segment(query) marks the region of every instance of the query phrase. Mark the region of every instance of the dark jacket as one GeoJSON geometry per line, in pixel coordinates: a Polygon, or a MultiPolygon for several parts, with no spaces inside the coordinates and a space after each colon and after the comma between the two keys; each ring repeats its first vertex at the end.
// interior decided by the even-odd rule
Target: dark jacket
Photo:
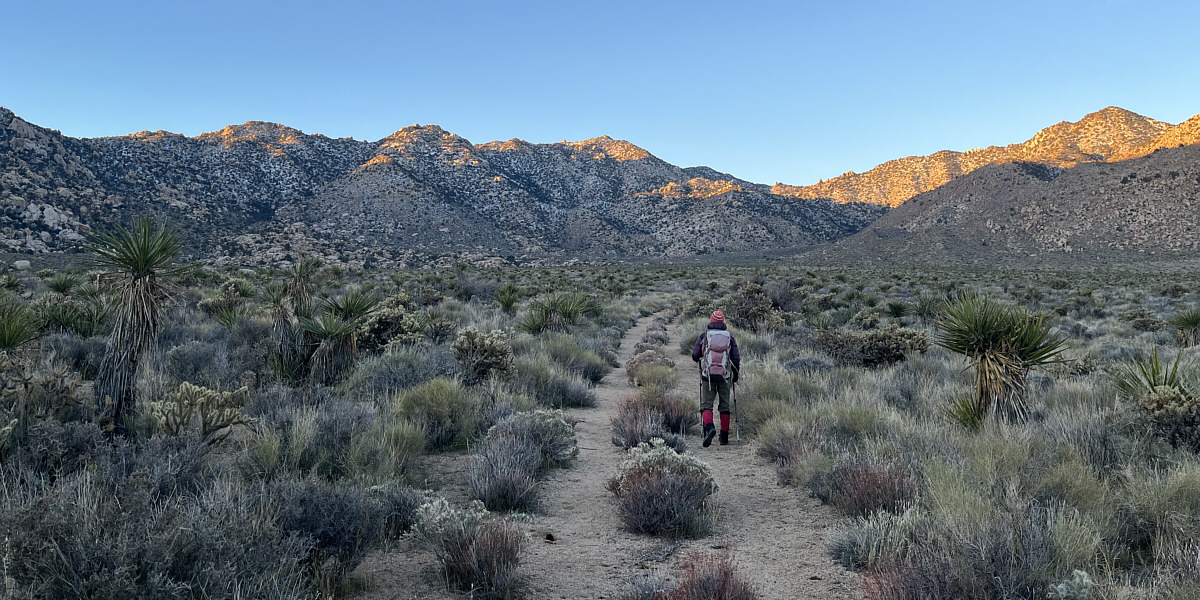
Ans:
{"type": "MultiPolygon", "coordinates": [[[[699,335],[693,347],[692,356],[693,361],[699,362],[703,356],[704,344],[707,334],[706,332],[699,335]]],[[[731,333],[730,338],[731,344],[729,354],[730,363],[733,365],[734,369],[740,369],[740,356],[736,340],[731,333]]],[[[712,329],[727,330],[726,326],[724,322],[709,322],[707,329],[712,330],[712,329]]]]}

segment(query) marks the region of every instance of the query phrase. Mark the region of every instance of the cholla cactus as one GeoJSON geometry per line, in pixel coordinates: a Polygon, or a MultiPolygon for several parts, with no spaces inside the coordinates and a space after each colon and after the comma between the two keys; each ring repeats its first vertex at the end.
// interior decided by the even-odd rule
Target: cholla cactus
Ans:
{"type": "Polygon", "coordinates": [[[1087,572],[1077,569],[1072,572],[1071,576],[1059,583],[1051,586],[1048,594],[1048,598],[1059,600],[1086,600],[1090,591],[1094,584],[1087,572]]]}
{"type": "Polygon", "coordinates": [[[1137,406],[1157,434],[1174,446],[1200,450],[1200,396],[1190,394],[1179,387],[1163,386],[1156,386],[1152,392],[1137,401],[1137,406]]]}
{"type": "Polygon", "coordinates": [[[504,332],[497,330],[484,333],[473,327],[468,327],[460,332],[451,349],[454,355],[463,365],[469,382],[479,382],[494,377],[507,380],[516,374],[513,351],[506,339],[504,332]]]}
{"type": "Polygon", "coordinates": [[[248,389],[244,387],[232,392],[223,392],[183,382],[177,391],[170,394],[165,401],[151,403],[151,412],[159,430],[175,436],[194,429],[209,444],[219,443],[229,436],[236,425],[250,425],[254,421],[242,413],[248,389]]]}

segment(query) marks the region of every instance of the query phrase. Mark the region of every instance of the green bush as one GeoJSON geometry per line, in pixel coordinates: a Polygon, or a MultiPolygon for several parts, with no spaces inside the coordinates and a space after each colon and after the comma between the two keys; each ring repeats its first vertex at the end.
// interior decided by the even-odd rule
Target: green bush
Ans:
{"type": "Polygon", "coordinates": [[[894,322],[883,327],[865,332],[847,331],[828,329],[817,331],[813,336],[814,345],[831,356],[839,365],[872,367],[887,366],[902,361],[907,355],[923,353],[932,345],[928,335],[921,331],[900,327],[894,322]]]}
{"type": "Polygon", "coordinates": [[[631,385],[637,384],[639,370],[652,366],[659,366],[674,369],[675,365],[674,361],[668,358],[660,351],[656,349],[652,349],[638,353],[627,361],[626,366],[626,373],[628,381],[631,385]]]}
{"type": "Polygon", "coordinates": [[[596,404],[596,395],[583,380],[573,375],[556,363],[531,357],[522,357],[515,360],[517,371],[515,387],[532,396],[542,405],[553,408],[574,407],[590,407],[596,404]]]}
{"type": "Polygon", "coordinates": [[[399,393],[390,402],[395,414],[421,426],[425,431],[428,449],[441,450],[460,447],[477,434],[482,420],[482,409],[477,394],[454,380],[438,378],[399,393]]]}
{"type": "Polygon", "coordinates": [[[613,370],[608,361],[595,352],[584,348],[573,337],[561,334],[550,334],[540,338],[540,347],[550,358],[563,366],[572,373],[594,384],[598,382],[606,375],[613,370]]]}

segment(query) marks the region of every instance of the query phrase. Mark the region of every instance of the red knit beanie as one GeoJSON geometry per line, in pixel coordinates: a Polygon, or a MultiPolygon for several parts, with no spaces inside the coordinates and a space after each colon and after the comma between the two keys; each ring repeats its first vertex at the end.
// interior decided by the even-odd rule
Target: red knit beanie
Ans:
{"type": "Polygon", "coordinates": [[[710,318],[710,322],[724,322],[725,318],[723,312],[718,310],[712,313],[710,318]]]}

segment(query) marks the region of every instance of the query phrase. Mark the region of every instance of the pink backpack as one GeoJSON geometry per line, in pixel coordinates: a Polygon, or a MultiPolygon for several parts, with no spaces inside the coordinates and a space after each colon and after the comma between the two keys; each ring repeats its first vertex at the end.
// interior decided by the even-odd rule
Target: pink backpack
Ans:
{"type": "Polygon", "coordinates": [[[729,353],[732,338],[729,332],[724,330],[714,329],[707,331],[704,345],[703,358],[701,362],[701,376],[706,377],[713,375],[726,376],[729,372],[729,353]]]}

